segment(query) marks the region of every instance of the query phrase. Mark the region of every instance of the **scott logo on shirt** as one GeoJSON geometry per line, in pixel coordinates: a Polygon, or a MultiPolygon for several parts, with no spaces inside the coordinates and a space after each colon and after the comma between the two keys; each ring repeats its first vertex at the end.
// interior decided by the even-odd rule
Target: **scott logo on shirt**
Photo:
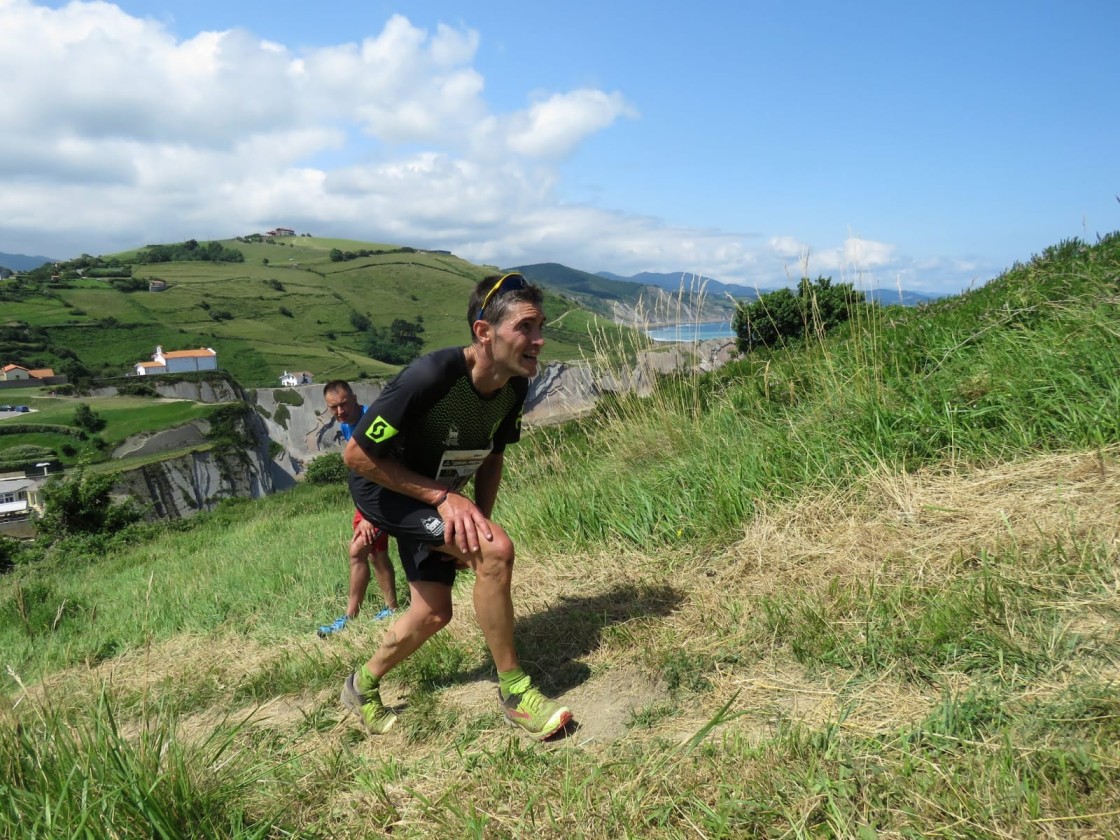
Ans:
{"type": "Polygon", "coordinates": [[[382,417],[378,416],[370,425],[365,432],[365,436],[375,443],[381,443],[391,438],[397,434],[398,430],[395,428],[382,417]]]}

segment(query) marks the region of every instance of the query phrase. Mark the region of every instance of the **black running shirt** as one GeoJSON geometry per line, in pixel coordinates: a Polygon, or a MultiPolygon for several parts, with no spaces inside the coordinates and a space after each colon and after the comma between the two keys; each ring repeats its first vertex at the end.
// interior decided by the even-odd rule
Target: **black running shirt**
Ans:
{"type": "MultiPolygon", "coordinates": [[[[528,378],[514,376],[494,395],[485,398],[473,387],[462,348],[448,348],[430,353],[416,360],[391,381],[369,407],[353,431],[353,439],[370,457],[395,459],[418,474],[434,479],[454,490],[463,488],[488,454],[503,452],[507,444],[520,440],[522,410],[528,389],[528,378]]],[[[374,484],[363,477],[353,474],[351,482],[374,484]]]]}

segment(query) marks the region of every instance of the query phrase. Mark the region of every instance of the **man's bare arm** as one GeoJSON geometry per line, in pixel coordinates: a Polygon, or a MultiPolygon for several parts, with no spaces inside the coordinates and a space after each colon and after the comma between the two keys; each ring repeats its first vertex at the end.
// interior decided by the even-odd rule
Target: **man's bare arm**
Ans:
{"type": "Polygon", "coordinates": [[[445,491],[446,487],[409,469],[398,461],[392,459],[371,457],[351,438],[344,451],[343,459],[346,466],[373,482],[394,491],[433,505],[438,501],[445,491]]]}
{"type": "MultiPolygon", "coordinates": [[[[445,524],[444,539],[448,545],[453,545],[465,554],[478,552],[480,538],[490,541],[494,538],[487,517],[474,502],[458,493],[448,493],[445,485],[424,477],[392,459],[371,457],[352,438],[343,453],[344,462],[348,467],[371,481],[398,493],[409,496],[436,508],[445,524]]],[[[497,487],[496,482],[492,488],[495,495],[497,487]]]]}
{"type": "Polygon", "coordinates": [[[491,518],[503,472],[504,458],[504,453],[491,453],[479,467],[474,476],[475,502],[481,511],[487,518],[491,518]]]}

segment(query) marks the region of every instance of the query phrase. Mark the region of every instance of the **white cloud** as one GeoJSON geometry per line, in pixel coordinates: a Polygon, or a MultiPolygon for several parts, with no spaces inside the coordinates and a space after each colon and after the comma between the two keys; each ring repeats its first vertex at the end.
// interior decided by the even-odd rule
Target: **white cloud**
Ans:
{"type": "Polygon", "coordinates": [[[890,263],[893,250],[892,245],[849,236],[843,244],[843,258],[846,264],[851,266],[872,268],[884,266],[890,263]]]}
{"type": "Polygon", "coordinates": [[[580,90],[565,94],[557,94],[532,106],[527,113],[512,118],[508,145],[513,151],[526,157],[557,159],[566,156],[588,136],[607,127],[621,116],[637,116],[619,93],[607,94],[597,90],[580,90]]]}
{"type": "Polygon", "coordinates": [[[429,32],[397,14],[376,34],[354,42],[298,50],[242,30],[202,32],[181,40],[156,20],[135,18],[106,2],[72,2],[55,10],[24,0],[0,0],[0,75],[5,81],[0,107],[0,250],[66,257],[164,241],[226,237],[284,224],[319,234],[449,249],[470,260],[503,265],[555,260],[588,271],[686,271],[767,289],[801,275],[796,263],[807,251],[820,271],[854,264],[887,271],[897,261],[890,245],[855,238],[821,251],[791,234],[762,239],[716,230],[698,230],[631,213],[562,203],[557,196],[562,161],[596,134],[638,114],[622,93],[586,88],[540,94],[518,111],[494,112],[484,98],[485,80],[474,66],[481,36],[472,30],[441,25],[429,32]]]}
{"type": "Polygon", "coordinates": [[[771,237],[768,242],[770,250],[780,257],[789,258],[796,258],[801,259],[809,247],[792,236],[783,236],[771,237]]]}

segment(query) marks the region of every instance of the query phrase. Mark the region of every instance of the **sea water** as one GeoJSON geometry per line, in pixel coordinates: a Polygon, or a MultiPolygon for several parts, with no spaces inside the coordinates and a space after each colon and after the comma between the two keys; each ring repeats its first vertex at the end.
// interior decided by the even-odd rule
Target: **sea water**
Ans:
{"type": "Polygon", "coordinates": [[[721,322],[695,323],[684,323],[648,330],[647,334],[652,340],[660,342],[697,342],[715,339],[728,339],[736,337],[729,320],[721,322]]]}

